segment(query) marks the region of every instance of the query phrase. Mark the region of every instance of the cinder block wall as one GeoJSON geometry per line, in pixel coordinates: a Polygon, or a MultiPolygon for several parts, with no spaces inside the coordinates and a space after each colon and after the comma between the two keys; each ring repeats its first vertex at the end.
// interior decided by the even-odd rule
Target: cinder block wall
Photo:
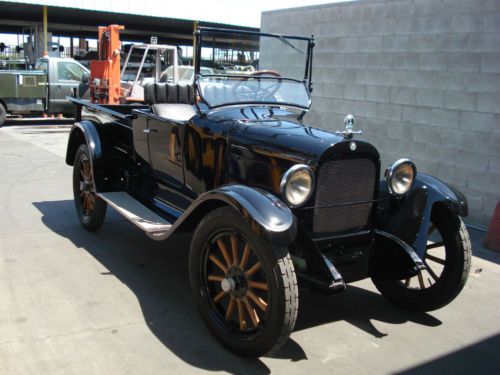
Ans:
{"type": "Polygon", "coordinates": [[[488,225],[496,203],[500,198],[500,0],[362,0],[358,1],[273,11],[262,13],[261,26],[263,32],[306,35],[314,34],[316,41],[313,75],[314,85],[312,110],[305,118],[311,125],[331,130],[343,128],[343,117],[348,113],[354,114],[357,120],[356,127],[364,131],[362,138],[371,142],[381,150],[383,167],[401,157],[409,157],[415,161],[418,170],[434,175],[454,185],[464,192],[469,200],[470,212],[467,222],[484,227],[488,225]]]}

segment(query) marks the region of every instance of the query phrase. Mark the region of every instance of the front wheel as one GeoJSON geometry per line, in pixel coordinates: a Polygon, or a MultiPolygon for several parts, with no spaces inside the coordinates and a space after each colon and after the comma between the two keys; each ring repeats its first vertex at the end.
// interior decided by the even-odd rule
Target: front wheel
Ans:
{"type": "Polygon", "coordinates": [[[403,280],[384,280],[372,278],[376,287],[387,300],[403,308],[413,311],[429,311],[441,308],[451,302],[462,290],[468,277],[471,263],[471,244],[467,230],[461,218],[442,207],[436,207],[432,212],[427,246],[423,259],[426,269],[418,272],[416,276],[403,280]]]}
{"type": "Polygon", "coordinates": [[[86,144],[81,144],[75,155],[73,167],[73,189],[75,206],[79,220],[84,228],[90,231],[95,231],[102,226],[106,215],[107,203],[98,196],[95,190],[94,183],[94,176],[93,169],[88,148],[86,144]]]}
{"type": "Polygon", "coordinates": [[[225,207],[211,212],[201,221],[195,231],[190,250],[189,269],[191,284],[196,302],[207,325],[219,342],[229,350],[241,356],[256,357],[276,351],[285,343],[294,327],[298,310],[298,289],[294,267],[287,249],[283,248],[273,248],[256,236],[249,226],[233,208],[225,207]]]}

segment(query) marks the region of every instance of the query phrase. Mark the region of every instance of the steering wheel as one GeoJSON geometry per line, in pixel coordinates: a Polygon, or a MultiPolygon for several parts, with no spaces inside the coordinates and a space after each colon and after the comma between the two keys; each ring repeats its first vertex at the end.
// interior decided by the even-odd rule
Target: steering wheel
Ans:
{"type": "Polygon", "coordinates": [[[248,75],[248,77],[240,77],[241,81],[237,83],[233,86],[233,96],[239,100],[243,101],[249,98],[254,98],[254,101],[259,101],[259,99],[265,98],[274,95],[278,91],[282,84],[281,78],[274,83],[267,87],[263,88],[262,83],[259,79],[256,85],[249,86],[244,84],[248,82],[252,77],[267,76],[273,76],[279,78],[283,77],[279,73],[273,70],[258,70],[248,75]]]}

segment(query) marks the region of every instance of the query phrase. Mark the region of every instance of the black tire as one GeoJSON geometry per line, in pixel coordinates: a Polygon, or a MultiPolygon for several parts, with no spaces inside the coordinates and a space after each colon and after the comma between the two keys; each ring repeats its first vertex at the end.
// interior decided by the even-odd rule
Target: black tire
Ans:
{"type": "Polygon", "coordinates": [[[189,269],[191,285],[196,303],[208,327],[220,343],[235,354],[246,357],[256,357],[275,352],[286,342],[295,325],[298,311],[298,290],[296,276],[291,258],[286,248],[273,248],[255,235],[249,226],[235,210],[229,207],[224,207],[215,210],[203,218],[195,230],[190,250],[189,269]],[[224,281],[228,291],[223,290],[224,281]]]}
{"type": "Polygon", "coordinates": [[[0,127],[2,127],[6,119],[7,113],[5,108],[1,102],[0,103],[0,127]]]}
{"type": "Polygon", "coordinates": [[[430,232],[436,231],[433,243],[428,244],[423,260],[427,267],[426,271],[421,271],[418,275],[406,280],[381,280],[372,278],[376,287],[386,299],[398,306],[411,311],[430,311],[438,309],[450,303],[462,290],[467,280],[471,263],[471,244],[467,230],[461,218],[443,207],[438,206],[432,210],[430,232]],[[438,233],[442,240],[436,239],[438,233]],[[419,285],[411,287],[412,282],[419,285]]]}
{"type": "Polygon", "coordinates": [[[95,231],[101,227],[104,221],[106,215],[107,203],[96,195],[93,182],[93,169],[88,148],[86,144],[81,144],[75,155],[73,167],[73,189],[75,206],[78,217],[83,227],[90,231],[95,231]]]}

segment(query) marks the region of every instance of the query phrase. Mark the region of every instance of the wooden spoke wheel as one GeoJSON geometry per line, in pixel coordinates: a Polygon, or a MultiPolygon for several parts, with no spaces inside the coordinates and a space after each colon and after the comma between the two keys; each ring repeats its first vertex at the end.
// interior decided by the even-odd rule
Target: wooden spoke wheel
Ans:
{"type": "Polygon", "coordinates": [[[437,207],[432,213],[428,233],[429,237],[423,259],[426,269],[418,272],[415,276],[402,280],[385,280],[373,279],[376,286],[383,296],[398,306],[415,311],[431,311],[442,307],[448,304],[457,296],[464,286],[469,274],[471,255],[471,246],[467,230],[461,218],[443,207],[437,207]]]}
{"type": "Polygon", "coordinates": [[[89,159],[84,156],[80,161],[80,170],[79,183],[80,199],[83,210],[83,215],[89,216],[93,213],[97,197],[94,190],[93,183],[93,178],[91,170],[91,164],[89,159]]]}
{"type": "Polygon", "coordinates": [[[214,238],[207,246],[204,273],[200,277],[205,280],[205,286],[209,292],[216,311],[220,314],[219,319],[232,330],[243,334],[252,332],[261,328],[263,323],[267,320],[266,313],[268,309],[269,291],[267,276],[257,255],[248,242],[236,232],[223,232],[214,238]]]}
{"type": "Polygon", "coordinates": [[[286,341],[294,326],[298,309],[298,293],[296,277],[291,259],[286,249],[275,249],[259,239],[237,212],[230,207],[214,210],[202,220],[195,231],[191,245],[190,258],[190,277],[194,295],[203,317],[215,337],[227,348],[238,355],[254,357],[276,351],[286,341]]]}
{"type": "Polygon", "coordinates": [[[428,232],[428,240],[426,250],[424,254],[423,261],[427,269],[418,271],[416,276],[399,281],[405,288],[417,290],[421,290],[430,288],[437,283],[443,273],[446,262],[446,253],[445,244],[441,234],[437,229],[435,225],[431,223],[428,232]]]}
{"type": "Polygon", "coordinates": [[[73,187],[75,206],[80,221],[83,227],[89,230],[94,231],[98,229],[102,224],[104,220],[107,206],[106,202],[99,198],[95,190],[94,181],[94,176],[89,152],[86,145],[82,144],[78,149],[75,155],[73,169],[73,187]]]}

